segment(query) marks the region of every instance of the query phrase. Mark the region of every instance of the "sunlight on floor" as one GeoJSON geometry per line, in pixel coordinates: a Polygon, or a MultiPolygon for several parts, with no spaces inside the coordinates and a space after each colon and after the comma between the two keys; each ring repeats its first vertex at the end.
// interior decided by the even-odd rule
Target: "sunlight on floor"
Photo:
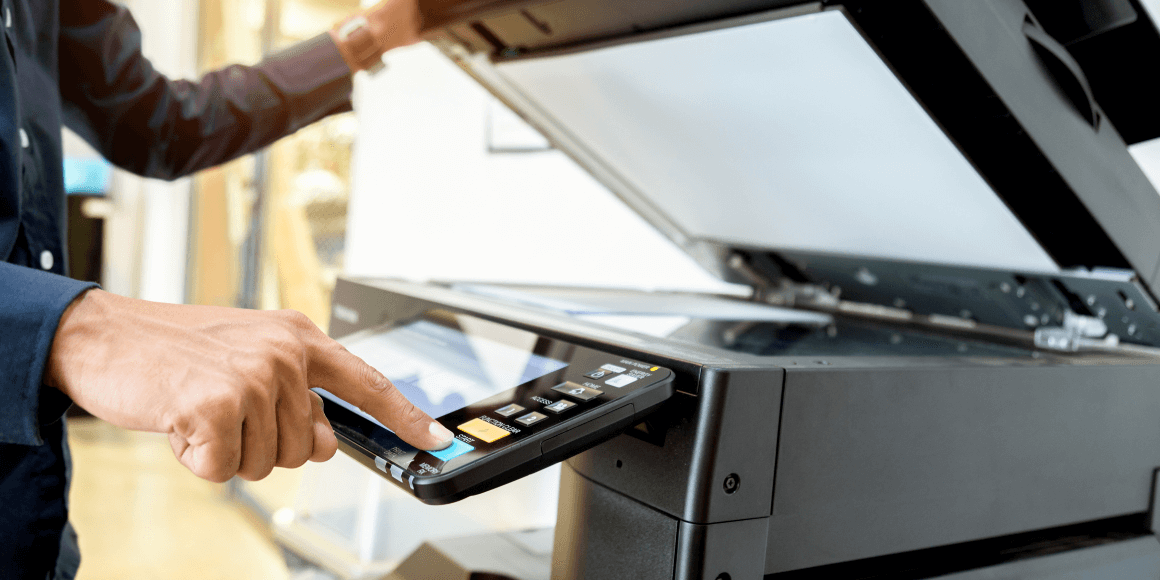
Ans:
{"type": "Polygon", "coordinates": [[[289,577],[283,554],[251,516],[228,500],[224,486],[197,479],[176,461],[164,435],[127,432],[95,419],[70,420],[70,443],[73,455],[74,473],[71,494],[71,519],[78,533],[83,558],[78,580],[135,579],[164,580],[247,578],[284,579],[289,577]]]}

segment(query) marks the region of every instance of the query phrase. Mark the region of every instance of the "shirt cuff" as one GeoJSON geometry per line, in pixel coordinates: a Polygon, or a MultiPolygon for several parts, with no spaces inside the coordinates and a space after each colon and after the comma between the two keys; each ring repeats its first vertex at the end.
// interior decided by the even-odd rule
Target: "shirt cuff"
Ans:
{"type": "Polygon", "coordinates": [[[353,74],[328,31],[269,56],[257,66],[277,85],[286,88],[293,131],[328,115],[351,110],[351,97],[353,89],[353,74]]]}
{"type": "Polygon", "coordinates": [[[42,379],[60,319],[66,309],[81,293],[98,285],[7,263],[0,262],[0,341],[0,443],[43,445],[40,428],[59,419],[72,403],[56,389],[42,385],[42,379]]]}

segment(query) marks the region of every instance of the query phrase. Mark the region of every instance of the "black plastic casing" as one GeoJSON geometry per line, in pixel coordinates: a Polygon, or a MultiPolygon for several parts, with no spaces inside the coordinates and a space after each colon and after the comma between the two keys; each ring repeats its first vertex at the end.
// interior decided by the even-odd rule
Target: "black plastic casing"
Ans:
{"type": "MultiPolygon", "coordinates": [[[[674,371],[671,398],[645,419],[604,443],[564,461],[553,561],[555,578],[663,580],[761,576],[857,578],[860,571],[922,565],[933,576],[962,569],[963,562],[996,562],[1018,546],[1070,541],[1075,536],[1132,539],[1146,536],[1154,468],[1160,467],[1160,358],[1130,353],[1065,355],[1024,350],[1003,356],[971,350],[939,356],[911,356],[881,351],[826,356],[804,352],[782,356],[761,356],[731,351],[705,337],[676,340],[651,337],[575,320],[554,312],[467,295],[445,287],[396,281],[339,279],[334,300],[349,316],[331,322],[336,336],[434,308],[451,309],[674,371]]],[[[1160,572],[1160,544],[1131,544],[1146,570],[1160,572]]],[[[534,461],[517,468],[536,469],[534,461]]]]}
{"type": "MultiPolygon", "coordinates": [[[[569,364],[565,367],[435,419],[474,449],[445,461],[405,443],[399,437],[338,404],[327,405],[326,413],[345,452],[427,504],[445,504],[479,494],[549,466],[606,441],[637,423],[671,397],[674,373],[669,369],[554,339],[539,336],[536,349],[569,364]],[[603,384],[608,379],[590,379],[584,375],[608,363],[641,375],[629,384],[619,387],[603,384]],[[478,418],[504,427],[510,434],[488,443],[457,427],[478,418]],[[580,385],[603,392],[589,401],[579,400],[552,389],[558,385],[580,385]],[[564,399],[577,405],[560,414],[551,413],[542,407],[564,399]],[[540,412],[548,417],[530,426],[519,425],[517,418],[530,412],[540,412]],[[513,402],[525,408],[510,417],[500,417],[495,411],[513,402]]],[[[323,392],[324,400],[335,395],[323,392]]]]}

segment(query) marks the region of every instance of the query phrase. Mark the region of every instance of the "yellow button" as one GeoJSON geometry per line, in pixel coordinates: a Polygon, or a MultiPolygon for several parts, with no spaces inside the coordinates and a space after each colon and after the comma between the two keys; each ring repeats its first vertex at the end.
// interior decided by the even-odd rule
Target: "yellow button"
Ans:
{"type": "Polygon", "coordinates": [[[489,443],[493,442],[509,435],[510,432],[487,422],[479,418],[477,418],[458,426],[458,429],[472,436],[489,443]]]}

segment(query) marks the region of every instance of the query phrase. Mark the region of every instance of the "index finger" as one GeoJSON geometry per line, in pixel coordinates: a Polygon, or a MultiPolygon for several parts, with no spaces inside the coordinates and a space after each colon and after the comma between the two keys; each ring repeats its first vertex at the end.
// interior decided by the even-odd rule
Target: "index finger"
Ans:
{"type": "Polygon", "coordinates": [[[434,450],[446,448],[452,442],[453,434],[413,404],[380,372],[331,339],[325,338],[326,344],[312,350],[309,371],[310,388],[321,387],[362,410],[393,431],[409,444],[424,450],[434,450]]]}

